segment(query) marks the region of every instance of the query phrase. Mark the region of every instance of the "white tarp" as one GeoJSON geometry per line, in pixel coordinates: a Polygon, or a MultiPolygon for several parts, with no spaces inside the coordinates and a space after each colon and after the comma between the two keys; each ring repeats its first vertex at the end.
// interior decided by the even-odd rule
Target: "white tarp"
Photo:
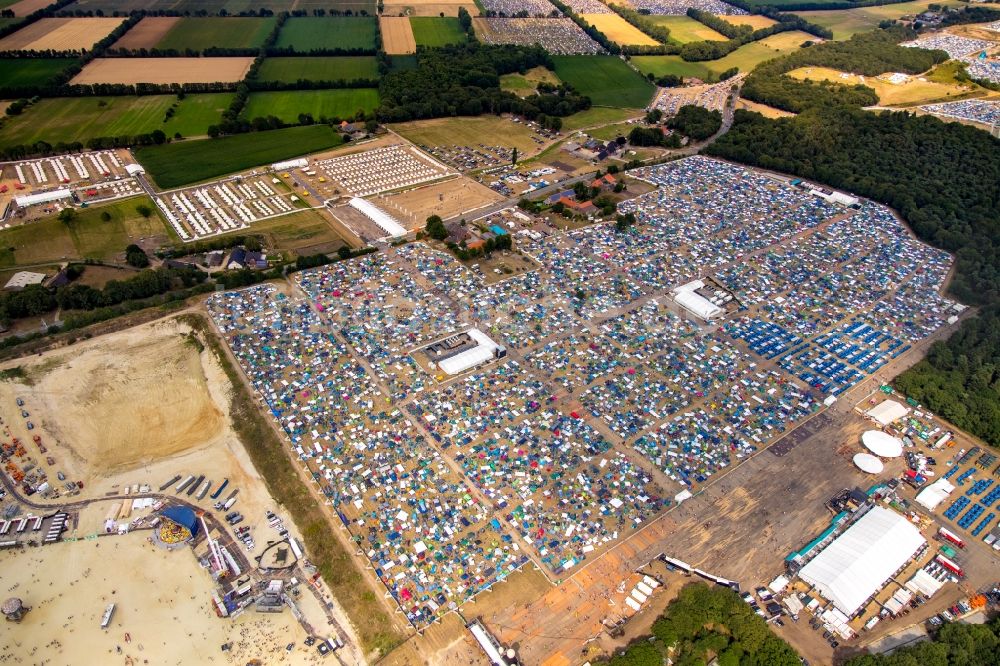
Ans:
{"type": "Polygon", "coordinates": [[[357,210],[373,221],[381,228],[393,237],[400,237],[406,235],[407,230],[403,227],[390,215],[383,211],[373,204],[356,196],[350,200],[349,205],[357,210]]]}
{"type": "Polygon", "coordinates": [[[955,487],[946,478],[939,478],[920,492],[915,498],[916,502],[920,504],[932,512],[954,491],[955,487]]]}
{"type": "Polygon", "coordinates": [[[902,418],[908,414],[911,409],[894,400],[886,400],[866,412],[866,415],[873,419],[883,426],[890,424],[902,418]]]}
{"type": "Polygon", "coordinates": [[[894,458],[902,455],[903,443],[900,439],[878,430],[870,430],[862,433],[862,444],[875,455],[885,458],[894,458]]]}
{"type": "Polygon", "coordinates": [[[802,568],[799,575],[806,582],[816,587],[819,592],[847,616],[853,616],[870,597],[883,587],[886,581],[912,557],[926,541],[917,528],[897,513],[881,507],[874,507],[802,568]]]}

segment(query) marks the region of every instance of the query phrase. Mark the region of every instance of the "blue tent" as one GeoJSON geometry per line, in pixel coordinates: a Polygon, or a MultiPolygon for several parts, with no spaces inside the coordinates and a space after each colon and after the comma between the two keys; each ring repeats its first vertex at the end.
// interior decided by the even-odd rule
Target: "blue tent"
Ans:
{"type": "Polygon", "coordinates": [[[184,506],[172,506],[162,511],[161,515],[165,518],[188,529],[193,537],[199,532],[200,524],[193,510],[184,506]]]}

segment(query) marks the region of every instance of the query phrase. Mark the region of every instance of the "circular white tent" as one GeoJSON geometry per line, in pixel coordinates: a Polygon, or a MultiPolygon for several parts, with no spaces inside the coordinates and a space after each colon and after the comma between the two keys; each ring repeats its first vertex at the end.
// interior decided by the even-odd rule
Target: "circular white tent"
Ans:
{"type": "Polygon", "coordinates": [[[887,434],[881,431],[874,430],[870,430],[862,433],[862,442],[865,447],[874,454],[883,458],[894,458],[902,455],[903,444],[900,439],[887,434]]]}
{"type": "Polygon", "coordinates": [[[859,453],[854,456],[853,461],[856,466],[863,471],[868,473],[875,474],[881,473],[883,471],[884,467],[883,463],[876,456],[866,453],[859,453]]]}

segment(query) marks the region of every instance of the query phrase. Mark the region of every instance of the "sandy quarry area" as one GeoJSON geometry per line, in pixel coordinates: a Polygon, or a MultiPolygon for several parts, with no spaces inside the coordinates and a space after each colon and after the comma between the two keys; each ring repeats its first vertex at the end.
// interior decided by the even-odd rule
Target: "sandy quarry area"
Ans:
{"type": "Polygon", "coordinates": [[[384,197],[373,198],[374,203],[396,217],[410,230],[421,228],[426,224],[427,217],[437,215],[444,219],[468,213],[470,219],[476,217],[475,210],[504,199],[498,193],[468,178],[460,177],[384,197]]]}
{"type": "Polygon", "coordinates": [[[0,51],[17,50],[41,51],[46,50],[65,51],[88,50],[97,42],[108,35],[123,22],[125,18],[44,18],[0,40],[0,51]]]}
{"type": "Polygon", "coordinates": [[[254,657],[266,664],[312,664],[322,659],[314,650],[303,645],[306,634],[290,613],[262,615],[251,611],[234,620],[217,617],[211,607],[211,578],[188,549],[168,551],[148,543],[144,532],[120,535],[7,552],[0,555],[0,595],[18,597],[31,609],[19,625],[6,625],[0,639],[1,664],[43,664],[58,666],[87,663],[176,665],[201,664],[245,664],[254,657]],[[99,627],[106,606],[113,602],[118,606],[108,631],[99,627]],[[233,650],[222,653],[221,644],[233,642],[233,650]],[[284,649],[290,641],[297,643],[291,654],[284,649]]]}
{"type": "Polygon", "coordinates": [[[6,8],[12,11],[15,17],[25,17],[38,10],[46,7],[52,4],[51,0],[20,0],[6,8]]]}
{"type": "Polygon", "coordinates": [[[468,0],[391,0],[384,4],[383,15],[388,16],[421,16],[434,17],[442,15],[454,17],[458,15],[458,7],[465,7],[471,15],[476,16],[479,11],[474,1],[468,0]]]}
{"type": "Polygon", "coordinates": [[[249,57],[179,57],[177,58],[97,58],[83,68],[79,74],[71,80],[71,84],[119,83],[123,84],[148,83],[156,84],[232,82],[242,80],[255,58],[249,57]]]}
{"type": "Polygon", "coordinates": [[[127,32],[114,44],[112,48],[133,49],[152,48],[156,46],[176,23],[180,20],[180,17],[150,17],[146,16],[127,32]]]}
{"type": "Polygon", "coordinates": [[[416,49],[415,40],[409,19],[404,17],[397,17],[381,16],[379,21],[383,44],[386,53],[390,55],[402,55],[415,53],[416,49]]]}

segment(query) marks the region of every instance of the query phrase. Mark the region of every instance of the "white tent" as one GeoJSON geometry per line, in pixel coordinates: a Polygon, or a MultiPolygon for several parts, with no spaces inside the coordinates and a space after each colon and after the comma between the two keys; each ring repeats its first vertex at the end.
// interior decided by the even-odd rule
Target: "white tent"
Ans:
{"type": "Polygon", "coordinates": [[[708,321],[723,315],[725,310],[694,291],[705,286],[703,280],[696,280],[678,287],[673,290],[675,302],[702,319],[708,321]]]}
{"type": "Polygon", "coordinates": [[[929,597],[936,593],[945,583],[937,579],[924,569],[919,569],[910,580],[905,583],[905,587],[913,592],[922,594],[927,597],[929,597]]]}
{"type": "Polygon", "coordinates": [[[15,203],[20,207],[26,207],[37,204],[46,203],[72,198],[72,192],[68,189],[63,188],[46,192],[31,194],[15,197],[15,203]]]}
{"type": "Polygon", "coordinates": [[[931,511],[935,510],[951,493],[956,488],[946,478],[940,478],[922,490],[915,498],[916,502],[920,504],[931,511]]]}
{"type": "Polygon", "coordinates": [[[468,336],[477,342],[477,346],[439,362],[439,367],[446,373],[450,375],[458,374],[492,359],[495,351],[500,347],[488,336],[475,328],[467,331],[468,336]]]}
{"type": "Polygon", "coordinates": [[[902,455],[903,444],[901,440],[881,431],[873,430],[862,433],[862,444],[869,450],[876,455],[885,458],[895,458],[902,455]]]}
{"type": "Polygon", "coordinates": [[[865,453],[859,453],[854,456],[853,461],[856,466],[863,471],[868,473],[875,474],[881,473],[883,471],[884,467],[883,463],[875,456],[865,453]]]}
{"type": "Polygon", "coordinates": [[[881,425],[884,426],[894,422],[902,418],[908,414],[911,409],[894,400],[886,400],[866,412],[866,415],[873,419],[881,425]]]}
{"type": "Polygon", "coordinates": [[[355,197],[350,200],[349,205],[357,210],[372,220],[381,228],[393,237],[400,237],[406,235],[407,230],[402,226],[390,215],[373,204],[361,198],[355,197]]]}
{"type": "Polygon", "coordinates": [[[919,530],[902,516],[890,510],[876,506],[871,509],[802,568],[799,575],[806,582],[812,585],[839,610],[848,616],[853,616],[871,596],[881,589],[889,578],[906,563],[926,541],[919,530]]]}

